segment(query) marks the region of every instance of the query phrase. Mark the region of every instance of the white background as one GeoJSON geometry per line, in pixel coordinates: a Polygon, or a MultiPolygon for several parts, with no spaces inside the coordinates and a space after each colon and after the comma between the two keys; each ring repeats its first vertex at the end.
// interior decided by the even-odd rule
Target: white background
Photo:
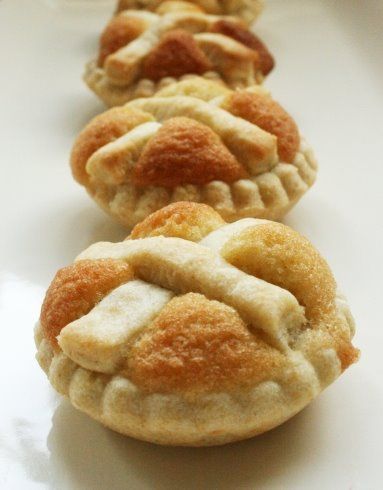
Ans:
{"type": "Polygon", "coordinates": [[[276,430],[254,439],[225,447],[198,449],[163,448],[119,436],[80,413],[54,393],[34,359],[33,328],[45,290],[57,269],[71,262],[75,255],[96,240],[121,240],[127,233],[102,213],[71,178],[67,158],[75,134],[103,107],[80,81],[83,65],[96,51],[97,36],[112,10],[110,1],[0,0],[0,142],[1,166],[0,317],[0,489],[51,488],[63,490],[118,489],[331,489],[383,489],[383,376],[382,271],[383,87],[383,1],[272,0],[256,28],[275,54],[278,64],[266,84],[297,120],[302,131],[315,148],[321,166],[317,183],[285,221],[309,237],[327,258],[343,291],[347,294],[357,323],[356,345],[362,349],[362,359],[303,412],[276,430]]]}

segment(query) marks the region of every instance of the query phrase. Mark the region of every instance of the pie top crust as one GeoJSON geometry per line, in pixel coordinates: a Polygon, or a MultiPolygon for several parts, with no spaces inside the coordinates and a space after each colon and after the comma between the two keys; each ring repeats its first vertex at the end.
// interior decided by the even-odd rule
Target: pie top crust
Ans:
{"type": "Polygon", "coordinates": [[[117,8],[117,12],[129,9],[140,9],[152,11],[162,14],[178,10],[204,12],[210,14],[229,15],[238,16],[248,23],[256,19],[263,9],[264,0],[232,0],[228,1],[216,0],[188,0],[190,1],[177,0],[119,0],[117,8]]]}
{"type": "Polygon", "coordinates": [[[119,105],[135,98],[152,95],[160,89],[173,82],[192,75],[198,75],[219,80],[231,88],[245,87],[258,83],[273,69],[274,62],[273,58],[261,40],[251,32],[243,21],[234,17],[213,15],[181,9],[164,15],[138,10],[129,10],[121,12],[110,21],[101,35],[98,59],[89,63],[85,75],[85,82],[109,105],[119,105]]]}
{"type": "Polygon", "coordinates": [[[134,228],[128,239],[120,243],[98,243],[85,250],[72,265],[59,271],[48,290],[42,309],[36,337],[39,348],[38,359],[56,389],[69,396],[74,404],[97,419],[120,432],[156,442],[171,444],[215,444],[250,436],[275,426],[298,411],[358,358],[358,351],[350,344],[354,329],[352,318],[344,299],[340,294],[328,265],[308,240],[286,226],[265,220],[247,219],[228,224],[207,205],[183,202],[174,204],[155,213],[134,228]]]}
{"type": "Polygon", "coordinates": [[[292,118],[270,95],[265,89],[259,86],[233,91],[221,84],[196,77],[166,86],[154,97],[134,100],[121,107],[111,109],[93,119],[79,135],[74,145],[71,158],[73,175],[105,209],[127,226],[132,226],[157,209],[177,200],[201,201],[213,206],[228,220],[251,216],[278,219],[295,203],[315,180],[316,164],[314,157],[300,136],[296,123],[292,118]]]}

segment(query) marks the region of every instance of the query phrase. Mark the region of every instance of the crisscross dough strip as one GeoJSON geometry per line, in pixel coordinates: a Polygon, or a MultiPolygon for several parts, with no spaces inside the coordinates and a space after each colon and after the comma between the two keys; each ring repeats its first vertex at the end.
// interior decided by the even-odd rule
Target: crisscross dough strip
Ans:
{"type": "Polygon", "coordinates": [[[234,116],[222,109],[197,98],[184,96],[176,96],[174,97],[157,97],[145,99],[139,99],[128,103],[127,106],[151,113],[157,121],[161,122],[170,118],[180,116],[190,117],[208,126],[218,134],[229,149],[251,174],[255,175],[269,170],[278,162],[277,149],[277,141],[276,137],[243,119],[234,116]]]}
{"type": "MultiPolygon", "coordinates": [[[[129,178],[136,164],[145,145],[157,132],[162,124],[157,122],[147,122],[136,127],[124,135],[98,149],[89,159],[86,165],[86,170],[88,174],[109,185],[118,185],[129,182],[129,178]]],[[[235,148],[237,155],[239,149],[243,149],[243,138],[255,146],[257,144],[255,137],[261,135],[262,139],[266,135],[274,137],[248,122],[198,99],[194,99],[203,104],[194,112],[192,102],[186,97],[182,96],[183,107],[175,114],[182,114],[184,109],[189,116],[199,116],[193,119],[209,121],[209,115],[206,111],[211,110],[210,121],[216,129],[220,129],[220,135],[226,135],[226,142],[231,138],[233,150],[235,148]],[[234,125],[244,123],[245,128],[250,134],[246,135],[238,130],[234,125]],[[225,119],[221,119],[222,111],[225,115],[225,119]],[[252,129],[248,130],[250,125],[252,129]]],[[[174,110],[166,108],[166,112],[172,112],[170,117],[159,108],[159,117],[163,120],[173,117],[174,110]]],[[[158,116],[158,111],[152,110],[153,115],[158,116]]],[[[145,103],[142,109],[147,110],[147,106],[145,103]]],[[[153,107],[153,101],[149,108],[153,107]]],[[[256,157],[258,153],[253,151],[256,157]]]]}
{"type": "Polygon", "coordinates": [[[89,259],[112,258],[126,260],[142,279],[179,293],[192,292],[199,292],[212,299],[219,300],[236,309],[243,319],[249,324],[249,328],[261,329],[268,335],[275,346],[284,351],[288,348],[288,330],[299,328],[305,321],[303,310],[291,293],[247,274],[230,265],[216,253],[197,244],[176,238],[155,237],[128,241],[114,244],[101,242],[93,245],[79,255],[76,260],[89,259]]]}
{"type": "Polygon", "coordinates": [[[107,184],[116,185],[122,184],[128,180],[136,164],[145,145],[157,132],[161,125],[159,122],[148,122],[137,126],[127,133],[97,150],[89,159],[86,165],[86,172],[91,175],[107,184]]]}
{"type": "Polygon", "coordinates": [[[129,43],[144,33],[152,26],[158,23],[161,17],[155,13],[142,11],[143,10],[131,10],[122,12],[111,19],[101,34],[99,42],[99,55],[97,61],[97,66],[103,66],[107,57],[117,50],[129,43]]]}
{"type": "Polygon", "coordinates": [[[227,36],[217,33],[204,32],[193,35],[198,45],[213,63],[214,69],[223,74],[228,84],[234,84],[236,88],[245,87],[262,81],[255,72],[254,62],[255,56],[255,52],[242,44],[227,36]]]}
{"type": "Polygon", "coordinates": [[[116,288],[87,314],[65,326],[58,337],[59,344],[63,351],[73,360],[85,368],[99,372],[108,373],[114,373],[124,358],[124,350],[129,339],[150,323],[173,296],[172,292],[140,280],[133,280],[116,288]]]}

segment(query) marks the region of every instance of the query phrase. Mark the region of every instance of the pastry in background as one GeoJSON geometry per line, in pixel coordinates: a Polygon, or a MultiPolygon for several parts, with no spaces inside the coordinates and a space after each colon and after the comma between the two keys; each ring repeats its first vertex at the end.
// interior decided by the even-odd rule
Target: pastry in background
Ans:
{"type": "Polygon", "coordinates": [[[162,16],[155,13],[137,10],[126,10],[111,19],[101,36],[98,58],[88,63],[84,77],[88,86],[109,106],[120,105],[132,99],[152,96],[160,89],[176,81],[197,75],[210,79],[221,81],[229,87],[234,88],[246,87],[261,82],[274,66],[273,58],[261,40],[251,32],[242,20],[232,17],[217,16],[196,12],[179,12],[166,14],[162,16]]]}
{"type": "Polygon", "coordinates": [[[74,263],[58,272],[48,290],[42,307],[40,321],[36,328],[37,359],[55,389],[69,398],[74,406],[109,427],[123,434],[161,444],[198,446],[222,444],[250,437],[273,428],[296,414],[358,358],[358,351],[351,344],[355,326],[348,305],[340,293],[327,263],[309,241],[287,226],[274,222],[249,218],[228,225],[210,206],[192,203],[176,203],[155,213],[135,227],[126,241],[119,243],[96,243],[82,253],[74,263]]]}
{"type": "Polygon", "coordinates": [[[189,0],[191,1],[177,0],[119,0],[117,8],[117,13],[127,9],[146,10],[161,13],[178,10],[193,11],[201,11],[209,14],[222,15],[231,15],[239,17],[249,24],[256,19],[263,10],[264,0],[228,0],[224,1],[220,0],[189,0]]]}
{"type": "Polygon", "coordinates": [[[312,151],[301,136],[293,119],[263,88],[255,86],[246,90],[231,91],[221,84],[196,77],[167,87],[154,97],[135,100],[121,107],[112,108],[92,120],[78,136],[72,150],[71,165],[74,178],[83,185],[100,206],[125,226],[131,227],[151,213],[173,202],[180,201],[202,202],[211,205],[227,222],[246,217],[254,217],[279,220],[290,210],[315,181],[317,165],[312,151]]]}

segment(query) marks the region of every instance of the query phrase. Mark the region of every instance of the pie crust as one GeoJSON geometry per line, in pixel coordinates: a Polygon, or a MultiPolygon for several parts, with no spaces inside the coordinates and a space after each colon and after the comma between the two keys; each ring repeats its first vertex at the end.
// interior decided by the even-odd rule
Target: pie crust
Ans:
{"type": "Polygon", "coordinates": [[[250,218],[228,224],[211,208],[202,204],[180,202],[173,204],[153,214],[134,228],[128,239],[120,243],[97,243],[82,252],[72,265],[59,271],[48,290],[36,329],[37,359],[55,389],[69,398],[75,407],[120,433],[160,444],[200,446],[222,444],[249,437],[269,430],[296,414],[358,358],[358,351],[351,345],[354,323],[346,301],[339,292],[328,265],[309,241],[288,227],[279,223],[250,218]]]}
{"type": "Polygon", "coordinates": [[[160,92],[157,97],[138,99],[118,108],[113,108],[92,120],[80,134],[74,145],[71,158],[72,171],[76,180],[85,187],[98,204],[113,217],[130,228],[153,212],[175,201],[189,201],[205,203],[213,207],[227,222],[246,217],[254,217],[279,220],[289,211],[315,181],[317,169],[316,161],[310,148],[301,136],[294,121],[270,96],[263,88],[255,86],[244,90],[232,91],[217,83],[196,77],[171,85],[160,92]]]}
{"type": "Polygon", "coordinates": [[[242,18],[245,22],[250,23],[254,21],[263,10],[264,4],[264,0],[232,0],[228,1],[214,0],[191,0],[187,1],[157,0],[119,0],[117,8],[117,12],[129,9],[142,9],[162,13],[182,9],[186,10],[188,9],[192,10],[197,9],[205,12],[209,14],[230,15],[236,16],[242,18]]]}

